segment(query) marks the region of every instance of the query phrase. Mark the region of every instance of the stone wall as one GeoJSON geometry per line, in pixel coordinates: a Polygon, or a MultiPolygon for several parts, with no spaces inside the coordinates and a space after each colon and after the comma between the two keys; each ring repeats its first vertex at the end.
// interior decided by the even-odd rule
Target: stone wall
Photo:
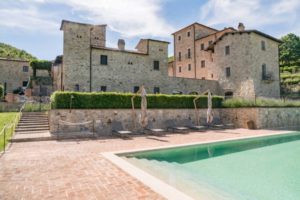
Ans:
{"type": "Polygon", "coordinates": [[[261,129],[281,129],[285,128],[288,129],[292,129],[296,127],[300,128],[300,108],[236,108],[232,109],[220,109],[221,116],[221,120],[222,119],[224,123],[234,123],[236,127],[247,128],[247,121],[252,120],[255,124],[256,128],[261,129]]]}
{"type": "MultiPolygon", "coordinates": [[[[58,110],[52,110],[49,112],[50,128],[50,132],[57,132],[58,128],[58,122],[59,120],[71,122],[75,123],[78,122],[95,121],[95,130],[98,135],[111,135],[111,121],[118,121],[122,122],[124,129],[131,130],[133,129],[133,114],[131,109],[105,109],[85,110],[81,109],[71,110],[60,109],[58,110]]],[[[150,109],[147,111],[148,115],[148,120],[152,123],[154,128],[167,128],[167,120],[175,120],[179,124],[184,120],[191,120],[193,124],[196,120],[194,109],[150,109]]],[[[60,124],[60,131],[63,130],[67,132],[74,131],[79,131],[79,127],[61,126],[60,124]]],[[[200,122],[205,124],[206,118],[206,109],[199,109],[200,122]]],[[[140,110],[136,108],[136,129],[140,128],[139,122],[140,120],[140,110]]],[[[216,118],[219,118],[220,114],[218,109],[214,109],[213,113],[216,118]]]]}
{"type": "Polygon", "coordinates": [[[30,77],[31,74],[32,76],[32,69],[29,65],[29,62],[27,61],[11,59],[0,59],[0,84],[5,85],[6,82],[6,90],[7,92],[11,92],[15,89],[19,87],[22,87],[23,83],[23,81],[28,81],[30,77]],[[28,68],[28,72],[23,71],[23,66],[27,66],[28,68]]]}
{"type": "MultiPolygon", "coordinates": [[[[300,108],[235,108],[233,109],[213,109],[213,114],[215,119],[219,119],[224,123],[233,123],[236,128],[248,128],[247,123],[249,121],[253,121],[256,129],[293,129],[296,127],[300,127],[300,108]]],[[[78,122],[95,121],[95,130],[98,135],[111,135],[111,122],[116,121],[122,122],[124,129],[133,130],[133,114],[131,109],[84,109],[69,110],[63,109],[49,111],[50,127],[51,132],[58,132],[58,121],[61,120],[74,123],[78,122]]],[[[178,125],[184,120],[191,120],[192,124],[196,122],[195,112],[194,109],[148,109],[148,120],[152,122],[154,128],[166,128],[169,120],[175,120],[178,125]]],[[[60,131],[67,132],[75,132],[79,131],[80,127],[64,126],[60,126],[60,131]]],[[[200,123],[203,124],[206,122],[206,109],[199,109],[200,123]]],[[[140,110],[136,108],[136,116],[135,125],[137,129],[140,128],[139,122],[140,120],[140,110]]],[[[91,126],[85,128],[90,128],[91,131],[91,126]]]]}

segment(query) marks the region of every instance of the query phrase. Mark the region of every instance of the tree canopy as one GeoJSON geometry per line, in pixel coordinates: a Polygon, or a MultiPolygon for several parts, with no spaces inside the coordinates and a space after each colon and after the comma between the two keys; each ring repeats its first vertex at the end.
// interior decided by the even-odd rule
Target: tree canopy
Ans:
{"type": "Polygon", "coordinates": [[[290,33],[285,36],[284,36],[280,39],[284,42],[280,45],[279,49],[280,51],[280,57],[279,57],[281,66],[282,65],[289,65],[287,66],[295,65],[299,65],[300,63],[300,37],[292,33],[290,33]]]}
{"type": "Polygon", "coordinates": [[[37,58],[35,57],[24,50],[19,49],[12,46],[4,43],[0,43],[0,57],[5,58],[12,58],[17,59],[32,60],[37,58]]]}

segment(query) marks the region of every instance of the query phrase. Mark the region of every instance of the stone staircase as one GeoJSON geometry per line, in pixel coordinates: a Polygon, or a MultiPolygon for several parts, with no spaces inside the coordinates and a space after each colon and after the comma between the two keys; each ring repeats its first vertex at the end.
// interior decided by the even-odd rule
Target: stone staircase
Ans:
{"type": "Polygon", "coordinates": [[[47,113],[43,112],[23,112],[20,120],[15,130],[15,134],[12,140],[11,138],[12,143],[13,142],[18,142],[37,141],[50,140],[54,139],[51,135],[49,131],[49,122],[47,113]]]}

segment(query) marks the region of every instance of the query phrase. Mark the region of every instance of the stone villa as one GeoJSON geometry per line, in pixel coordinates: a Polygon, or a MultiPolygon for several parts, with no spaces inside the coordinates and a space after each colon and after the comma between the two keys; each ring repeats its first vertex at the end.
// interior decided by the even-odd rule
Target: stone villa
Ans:
{"type": "Polygon", "coordinates": [[[64,32],[63,54],[63,60],[59,74],[60,79],[58,89],[69,91],[107,91],[136,92],[141,84],[145,84],[148,93],[174,93],[179,92],[187,94],[193,92],[201,93],[209,88],[215,94],[222,95],[250,97],[260,96],[280,98],[280,82],[279,77],[278,46],[281,41],[273,37],[256,30],[245,30],[244,24],[239,24],[238,30],[230,27],[218,30],[196,23],[190,25],[174,33],[174,61],[168,64],[168,42],[150,39],[141,39],[136,46],[136,51],[126,50],[124,40],[119,40],[117,48],[110,48],[106,46],[106,25],[91,25],[63,20],[60,28],[64,32]]]}
{"type": "Polygon", "coordinates": [[[26,87],[30,78],[32,74],[32,69],[29,65],[29,61],[25,60],[8,58],[0,58],[0,72],[1,70],[0,77],[0,84],[4,86],[5,93],[13,92],[13,90],[18,88],[19,87],[26,87]]]}

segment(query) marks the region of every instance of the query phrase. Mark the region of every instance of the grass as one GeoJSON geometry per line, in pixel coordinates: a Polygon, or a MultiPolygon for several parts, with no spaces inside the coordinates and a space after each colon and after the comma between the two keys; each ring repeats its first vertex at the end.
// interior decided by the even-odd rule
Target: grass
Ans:
{"type": "MultiPolygon", "coordinates": [[[[15,118],[18,114],[19,113],[14,112],[10,112],[8,113],[0,113],[0,132],[1,132],[5,125],[9,124],[14,122],[15,118]]],[[[7,146],[8,141],[11,137],[13,133],[13,128],[9,128],[11,129],[6,129],[6,138],[5,143],[7,146]]],[[[0,153],[4,148],[4,139],[3,135],[4,134],[0,135],[0,153]]]]}
{"type": "Polygon", "coordinates": [[[47,111],[51,109],[50,102],[49,104],[43,103],[41,103],[41,105],[38,103],[26,103],[23,111],[26,112],[34,112],[47,111]]]}
{"type": "Polygon", "coordinates": [[[251,107],[300,107],[300,101],[284,100],[286,101],[279,99],[275,99],[259,98],[255,100],[251,100],[239,98],[231,98],[233,99],[228,99],[224,101],[223,102],[223,107],[226,108],[232,108],[251,107]]]}

